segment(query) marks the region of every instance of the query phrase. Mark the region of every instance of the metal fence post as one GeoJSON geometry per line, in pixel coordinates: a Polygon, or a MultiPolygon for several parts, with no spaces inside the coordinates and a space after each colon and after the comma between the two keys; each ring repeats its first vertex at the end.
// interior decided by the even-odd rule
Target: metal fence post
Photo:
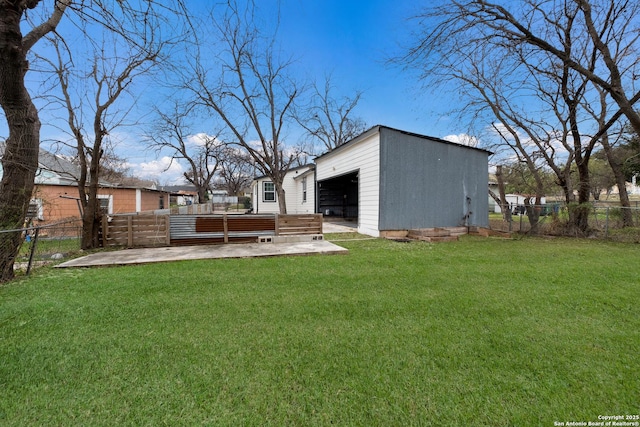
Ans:
{"type": "Polygon", "coordinates": [[[28,277],[32,268],[33,260],[37,244],[39,232],[39,228],[35,228],[35,231],[33,241],[31,248],[28,264],[26,274],[28,277]]]}
{"type": "Polygon", "coordinates": [[[610,208],[608,205],[606,209],[605,226],[605,238],[608,238],[609,218],[609,212],[610,208]]]}

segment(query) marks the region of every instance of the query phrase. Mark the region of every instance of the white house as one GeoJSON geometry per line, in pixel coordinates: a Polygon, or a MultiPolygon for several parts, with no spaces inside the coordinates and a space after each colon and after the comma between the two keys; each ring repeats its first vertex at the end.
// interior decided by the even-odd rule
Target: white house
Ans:
{"type": "MultiPolygon", "coordinates": [[[[311,214],[316,213],[315,204],[315,188],[314,171],[315,167],[312,163],[306,165],[290,169],[285,176],[283,183],[283,188],[285,192],[287,211],[288,214],[311,214]]],[[[252,191],[253,211],[256,213],[277,213],[280,211],[274,184],[271,179],[265,176],[254,178],[252,185],[252,191]]]]}
{"type": "MultiPolygon", "coordinates": [[[[321,213],[326,217],[333,217],[356,222],[360,233],[375,236],[395,236],[412,229],[467,226],[488,227],[488,151],[422,135],[415,134],[383,126],[375,126],[350,141],[316,158],[315,165],[307,165],[288,171],[283,184],[288,213],[321,213]]],[[[274,185],[268,177],[258,177],[253,182],[253,205],[255,213],[276,213],[279,209],[274,185]]]]}

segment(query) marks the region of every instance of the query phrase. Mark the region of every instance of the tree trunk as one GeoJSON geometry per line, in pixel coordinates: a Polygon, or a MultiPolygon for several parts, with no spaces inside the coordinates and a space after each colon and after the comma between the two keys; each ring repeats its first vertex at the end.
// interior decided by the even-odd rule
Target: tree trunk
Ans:
{"type": "Polygon", "coordinates": [[[496,177],[498,184],[500,204],[501,212],[504,220],[509,226],[509,230],[511,230],[511,226],[512,216],[510,208],[506,198],[505,188],[503,176],[502,171],[502,165],[498,165],[496,168],[496,177]]]}
{"type": "Polygon", "coordinates": [[[97,133],[89,166],[89,185],[87,197],[87,203],[84,210],[82,222],[83,222],[82,240],[81,249],[91,249],[98,248],[100,244],[99,239],[99,233],[102,213],[99,207],[98,195],[100,170],[100,164],[102,157],[102,152],[101,148],[102,142],[102,137],[100,133],[97,133]]]}
{"type": "MultiPolygon", "coordinates": [[[[6,141],[2,164],[3,175],[0,184],[0,230],[23,228],[34,185],[34,181],[38,163],[40,124],[38,113],[25,87],[24,76],[27,70],[26,52],[23,47],[20,26],[21,13],[4,6],[0,11],[0,104],[4,111],[9,130],[9,136],[6,141]]],[[[22,241],[22,233],[0,233],[0,282],[11,280],[14,276],[14,263],[22,241]]]]}
{"type": "Polygon", "coordinates": [[[590,196],[590,180],[588,166],[588,161],[582,161],[580,162],[576,161],[579,176],[578,191],[578,205],[573,208],[572,221],[570,225],[578,235],[586,235],[589,229],[589,225],[588,220],[591,209],[589,204],[590,196]]]}
{"type": "Polygon", "coordinates": [[[206,202],[207,198],[206,196],[207,192],[205,187],[201,185],[197,187],[198,199],[198,203],[201,204],[206,202]]]}
{"type": "Polygon", "coordinates": [[[540,213],[541,197],[525,197],[524,202],[526,212],[530,226],[529,233],[533,235],[539,234],[539,223],[540,213]],[[531,203],[531,199],[534,199],[534,204],[531,203]]]}
{"type": "Polygon", "coordinates": [[[276,190],[279,208],[279,213],[282,214],[287,214],[286,202],[284,189],[282,187],[282,182],[276,183],[274,182],[276,190]]]}
{"type": "Polygon", "coordinates": [[[622,227],[629,227],[633,226],[633,216],[630,207],[630,202],[628,193],[626,187],[626,179],[623,170],[623,164],[613,155],[611,147],[609,143],[608,135],[605,133],[602,138],[601,141],[606,157],[614,175],[619,192],[620,204],[622,208],[622,227]]]}
{"type": "Polygon", "coordinates": [[[87,202],[83,211],[82,223],[83,225],[81,247],[83,249],[91,249],[98,248],[100,245],[99,235],[102,213],[99,207],[99,201],[97,197],[98,189],[98,178],[92,175],[87,195],[87,202]]]}
{"type": "MultiPolygon", "coordinates": [[[[3,176],[0,185],[0,230],[13,229],[18,229],[24,226],[34,186],[34,181],[38,164],[39,139],[40,125],[36,109],[25,90],[24,105],[16,105],[4,108],[10,131],[10,135],[6,142],[2,163],[3,176]]],[[[14,276],[14,263],[23,239],[21,231],[13,233],[0,233],[0,282],[11,280],[14,276]]]]}

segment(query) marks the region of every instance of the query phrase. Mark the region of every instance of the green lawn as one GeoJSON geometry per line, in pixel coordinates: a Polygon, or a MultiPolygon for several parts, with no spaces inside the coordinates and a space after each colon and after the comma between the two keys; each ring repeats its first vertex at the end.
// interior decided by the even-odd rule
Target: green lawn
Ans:
{"type": "Polygon", "coordinates": [[[640,245],[579,240],[545,239],[498,240],[467,237],[458,242],[437,244],[366,240],[340,241],[351,252],[347,255],[197,261],[126,267],[71,270],[38,269],[31,277],[0,287],[0,425],[16,426],[37,425],[213,425],[508,426],[554,426],[554,422],[598,421],[598,415],[632,415],[640,413],[640,245]]]}

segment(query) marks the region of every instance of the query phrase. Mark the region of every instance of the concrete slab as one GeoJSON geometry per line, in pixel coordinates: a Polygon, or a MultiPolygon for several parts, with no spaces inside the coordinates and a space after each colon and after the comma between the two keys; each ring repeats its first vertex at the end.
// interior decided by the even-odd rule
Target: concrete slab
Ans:
{"type": "Polygon", "coordinates": [[[275,256],[288,256],[322,254],[346,254],[349,250],[324,240],[288,243],[260,243],[188,246],[128,249],[110,252],[102,252],[75,259],[56,265],[57,268],[106,266],[125,265],[200,259],[237,258],[275,256]]]}
{"type": "Polygon", "coordinates": [[[343,233],[350,232],[357,233],[357,223],[353,222],[337,222],[323,221],[323,233],[343,233]]]}

